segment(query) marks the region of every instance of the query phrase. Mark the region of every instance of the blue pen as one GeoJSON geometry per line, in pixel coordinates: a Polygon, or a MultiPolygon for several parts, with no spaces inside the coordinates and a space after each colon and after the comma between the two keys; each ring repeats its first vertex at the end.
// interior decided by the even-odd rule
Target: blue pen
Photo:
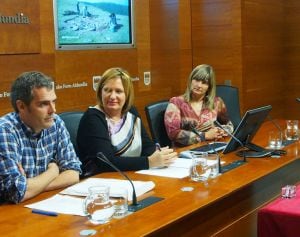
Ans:
{"type": "Polygon", "coordinates": [[[33,208],[32,213],[44,215],[51,216],[55,216],[59,215],[55,212],[40,210],[34,209],[33,208]]]}

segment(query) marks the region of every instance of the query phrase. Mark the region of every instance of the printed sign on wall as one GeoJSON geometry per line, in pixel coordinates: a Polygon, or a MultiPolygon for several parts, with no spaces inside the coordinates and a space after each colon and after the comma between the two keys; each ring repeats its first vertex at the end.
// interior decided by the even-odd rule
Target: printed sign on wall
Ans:
{"type": "Polygon", "coordinates": [[[41,42],[40,41],[40,17],[39,0],[1,0],[0,15],[0,54],[21,54],[36,53],[40,53],[41,42]]]}

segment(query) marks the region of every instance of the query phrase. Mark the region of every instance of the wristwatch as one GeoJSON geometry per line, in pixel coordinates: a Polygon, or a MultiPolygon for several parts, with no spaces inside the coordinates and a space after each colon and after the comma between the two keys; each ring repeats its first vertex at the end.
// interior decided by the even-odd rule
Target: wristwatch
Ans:
{"type": "Polygon", "coordinates": [[[205,132],[200,132],[200,139],[201,141],[205,141],[205,132]]]}
{"type": "Polygon", "coordinates": [[[194,142],[196,143],[200,142],[205,141],[205,132],[199,132],[198,135],[197,134],[194,138],[194,142]]]}

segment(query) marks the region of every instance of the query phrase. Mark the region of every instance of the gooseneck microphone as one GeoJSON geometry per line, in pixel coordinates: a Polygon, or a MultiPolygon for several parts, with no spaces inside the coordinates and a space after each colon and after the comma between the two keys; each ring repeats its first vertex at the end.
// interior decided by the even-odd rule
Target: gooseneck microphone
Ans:
{"type": "MultiPolygon", "coordinates": [[[[209,150],[210,149],[216,154],[218,163],[218,172],[219,174],[222,173],[221,161],[220,157],[218,153],[215,149],[214,145],[209,143],[209,142],[204,139],[203,141],[209,146],[209,150]]],[[[192,132],[194,132],[200,139],[202,141],[203,136],[199,133],[195,127],[192,127],[192,132]]]]}
{"type": "Polygon", "coordinates": [[[129,181],[132,187],[133,192],[132,193],[132,204],[128,206],[128,210],[132,212],[135,212],[144,208],[159,201],[163,199],[164,198],[156,197],[152,196],[144,199],[139,202],[137,200],[136,191],[133,183],[131,179],[123,172],[118,168],[111,162],[108,159],[102,152],[98,152],[96,156],[96,158],[108,165],[115,170],[120,174],[126,179],[129,181]]]}
{"type": "Polygon", "coordinates": [[[98,152],[96,157],[100,160],[108,165],[118,172],[126,179],[129,181],[132,187],[133,192],[132,193],[132,206],[136,206],[138,205],[136,193],[134,185],[130,178],[123,172],[107,159],[107,158],[102,152],[98,152]]]}

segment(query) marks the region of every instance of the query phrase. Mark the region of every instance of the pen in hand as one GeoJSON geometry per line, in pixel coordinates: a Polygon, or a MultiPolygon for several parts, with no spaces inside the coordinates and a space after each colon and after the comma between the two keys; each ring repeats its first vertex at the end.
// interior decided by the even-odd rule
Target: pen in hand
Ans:
{"type": "Polygon", "coordinates": [[[155,143],[156,149],[156,150],[161,151],[161,147],[159,143],[155,143]]]}
{"type": "MultiPolygon", "coordinates": [[[[156,150],[161,151],[161,147],[159,143],[155,143],[156,149],[156,150]]],[[[168,166],[161,166],[163,167],[158,167],[159,169],[164,168],[168,168],[168,166]]]]}

